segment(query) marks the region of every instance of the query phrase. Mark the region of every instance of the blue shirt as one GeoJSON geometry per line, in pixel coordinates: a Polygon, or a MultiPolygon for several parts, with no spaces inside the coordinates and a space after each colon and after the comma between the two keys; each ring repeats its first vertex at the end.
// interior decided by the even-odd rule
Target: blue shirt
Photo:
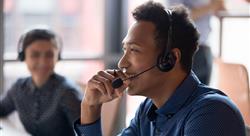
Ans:
{"type": "MultiPolygon", "coordinates": [[[[227,96],[220,91],[215,89],[209,88],[203,84],[201,84],[193,72],[191,72],[164,105],[159,109],[153,104],[152,100],[147,98],[140,106],[137,111],[135,117],[131,121],[130,125],[122,131],[121,136],[189,136],[245,136],[244,122],[240,113],[236,106],[232,102],[227,96]]],[[[85,136],[101,136],[101,129],[100,120],[88,125],[80,125],[79,120],[75,124],[75,129],[78,135],[85,136]]]]}

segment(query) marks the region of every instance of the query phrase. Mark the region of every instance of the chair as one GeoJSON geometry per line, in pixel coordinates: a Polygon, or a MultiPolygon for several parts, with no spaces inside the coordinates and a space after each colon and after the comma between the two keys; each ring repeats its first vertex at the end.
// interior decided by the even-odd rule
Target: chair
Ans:
{"type": "Polygon", "coordinates": [[[249,83],[248,74],[247,70],[245,66],[241,64],[236,64],[223,62],[221,59],[216,59],[215,62],[215,67],[216,67],[218,71],[217,76],[218,76],[217,80],[217,88],[218,88],[225,93],[232,99],[239,109],[243,116],[246,125],[250,126],[250,98],[249,83]]]}
{"type": "MultiPolygon", "coordinates": [[[[122,98],[117,98],[119,99],[116,99],[110,102],[106,103],[103,104],[101,113],[102,119],[101,117],[102,121],[103,136],[111,136],[114,132],[116,129],[115,121],[118,119],[119,109],[120,103],[121,105],[122,98]]],[[[124,97],[123,95],[122,97],[124,97]]]]}

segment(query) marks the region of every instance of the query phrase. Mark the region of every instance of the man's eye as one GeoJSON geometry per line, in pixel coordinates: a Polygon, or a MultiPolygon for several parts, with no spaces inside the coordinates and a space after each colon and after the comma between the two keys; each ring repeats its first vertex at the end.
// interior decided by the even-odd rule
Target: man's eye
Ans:
{"type": "Polygon", "coordinates": [[[126,48],[122,48],[122,51],[125,52],[126,50],[126,48]]]}
{"type": "Polygon", "coordinates": [[[129,50],[132,52],[139,52],[139,50],[132,48],[129,50]]]}

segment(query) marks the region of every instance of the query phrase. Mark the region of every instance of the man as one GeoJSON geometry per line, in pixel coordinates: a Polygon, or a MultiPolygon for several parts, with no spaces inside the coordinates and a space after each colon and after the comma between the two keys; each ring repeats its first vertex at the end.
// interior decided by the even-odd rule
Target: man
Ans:
{"type": "Polygon", "coordinates": [[[243,120],[239,111],[234,104],[230,101],[228,97],[218,90],[209,88],[200,82],[191,69],[193,55],[196,50],[198,42],[198,34],[187,13],[186,9],[182,7],[175,7],[170,10],[164,10],[161,4],[150,1],[138,7],[133,12],[133,16],[136,21],[130,28],[126,36],[123,41],[123,47],[124,53],[117,66],[123,71],[114,71],[108,70],[99,72],[91,78],[87,84],[84,98],[81,104],[81,119],[75,122],[75,130],[78,135],[89,136],[101,136],[100,114],[103,103],[110,101],[122,95],[126,87],[128,95],[140,95],[148,97],[139,107],[135,116],[132,120],[128,128],[124,129],[121,133],[122,136],[183,136],[207,136],[211,135],[216,136],[245,136],[243,120]],[[116,79],[119,76],[124,82],[116,79]]]}
{"type": "Polygon", "coordinates": [[[199,45],[199,49],[195,55],[193,65],[193,69],[195,73],[203,84],[209,85],[210,81],[211,73],[212,73],[213,55],[208,40],[209,35],[211,30],[210,21],[212,16],[218,14],[219,11],[225,10],[225,7],[224,0],[195,0],[197,1],[191,0],[167,0],[168,4],[170,6],[178,4],[182,4],[190,9],[190,14],[192,19],[193,19],[196,26],[200,34],[199,45]]]}

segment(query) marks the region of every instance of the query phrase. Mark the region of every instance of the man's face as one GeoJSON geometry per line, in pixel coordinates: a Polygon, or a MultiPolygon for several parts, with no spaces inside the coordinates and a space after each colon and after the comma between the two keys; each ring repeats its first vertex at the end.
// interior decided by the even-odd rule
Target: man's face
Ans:
{"type": "MultiPolygon", "coordinates": [[[[134,75],[147,69],[156,64],[158,55],[162,52],[161,51],[156,45],[155,40],[155,27],[153,23],[146,21],[138,21],[131,26],[126,36],[123,41],[123,47],[124,53],[118,64],[119,68],[123,69],[127,72],[124,73],[128,76],[134,75]]],[[[130,85],[129,83],[128,92],[131,95],[139,95],[148,96],[156,86],[159,86],[159,82],[160,83],[156,77],[160,77],[158,76],[162,74],[155,66],[155,68],[149,71],[148,71],[137,77],[132,79],[130,85]]]]}
{"type": "Polygon", "coordinates": [[[33,78],[36,78],[42,81],[46,81],[51,74],[53,73],[55,65],[57,61],[58,57],[58,49],[52,44],[54,43],[46,40],[38,40],[33,42],[28,46],[25,51],[25,61],[29,70],[30,71],[33,78]]]}

